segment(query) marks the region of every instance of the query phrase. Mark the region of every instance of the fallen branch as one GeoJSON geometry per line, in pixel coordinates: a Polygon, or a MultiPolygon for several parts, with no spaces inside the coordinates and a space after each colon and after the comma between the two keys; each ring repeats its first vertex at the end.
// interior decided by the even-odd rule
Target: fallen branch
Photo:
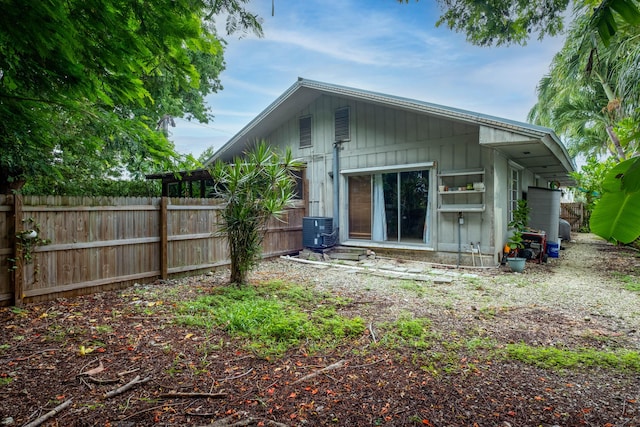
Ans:
{"type": "Polygon", "coordinates": [[[144,413],[149,412],[160,409],[171,408],[182,404],[173,404],[169,405],[165,404],[145,409],[134,413],[126,417],[121,419],[120,422],[123,422],[129,419],[137,416],[144,413]]]}
{"type": "Polygon", "coordinates": [[[135,368],[133,369],[128,371],[120,372],[117,375],[121,377],[138,371],[141,369],[139,368],[135,368]]]}
{"type": "Polygon", "coordinates": [[[249,370],[241,374],[225,378],[219,381],[228,381],[240,378],[247,375],[253,371],[253,368],[250,368],[249,370]]]}
{"type": "Polygon", "coordinates": [[[136,376],[135,378],[128,383],[116,389],[106,393],[103,397],[108,398],[113,397],[122,393],[126,391],[139,384],[145,383],[151,380],[151,376],[140,380],[140,376],[136,376]]]}
{"type": "Polygon", "coordinates": [[[18,357],[8,359],[4,359],[0,361],[0,364],[3,364],[8,363],[12,361],[22,361],[27,360],[40,354],[50,352],[58,351],[58,349],[54,348],[49,348],[51,349],[46,349],[35,352],[28,356],[18,357]]]}
{"type": "Polygon", "coordinates": [[[359,369],[365,367],[371,366],[388,360],[386,357],[370,363],[359,365],[350,365],[349,368],[354,369],[359,369]]]}
{"type": "Polygon", "coordinates": [[[373,323],[370,323],[368,328],[371,336],[374,343],[377,343],[377,340],[374,331],[373,327],[373,323]]]}
{"type": "Polygon", "coordinates": [[[117,383],[121,381],[119,378],[111,378],[113,379],[106,378],[102,379],[89,376],[89,377],[82,379],[84,380],[92,382],[98,384],[110,384],[117,383]]]}
{"type": "Polygon", "coordinates": [[[321,369],[317,370],[312,373],[305,376],[293,382],[292,385],[295,385],[299,383],[313,378],[323,373],[328,371],[337,369],[343,366],[346,362],[346,360],[341,360],[337,362],[327,366],[321,369]]]}
{"type": "Polygon", "coordinates": [[[54,416],[71,405],[73,399],[69,399],[56,407],[47,413],[41,416],[35,420],[22,427],[36,427],[44,423],[45,421],[54,416]]]}
{"type": "Polygon", "coordinates": [[[216,393],[194,392],[172,392],[168,393],[163,393],[158,396],[164,398],[212,398],[221,399],[227,397],[227,393],[216,393]]]}
{"type": "Polygon", "coordinates": [[[248,426],[261,421],[265,426],[282,427],[288,427],[287,425],[272,420],[268,420],[257,418],[252,417],[245,413],[238,413],[215,421],[213,424],[209,424],[205,427],[241,427],[248,426]],[[234,420],[238,415],[247,417],[236,421],[234,420]]]}

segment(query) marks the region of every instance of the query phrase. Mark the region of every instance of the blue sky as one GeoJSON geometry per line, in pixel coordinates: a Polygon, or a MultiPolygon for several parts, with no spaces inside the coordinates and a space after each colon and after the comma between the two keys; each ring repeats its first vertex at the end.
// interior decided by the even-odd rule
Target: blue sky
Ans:
{"type": "Polygon", "coordinates": [[[275,0],[275,14],[271,16],[271,0],[253,0],[247,8],[263,18],[264,38],[251,35],[242,38],[220,34],[227,42],[225,54],[226,69],[221,75],[223,90],[206,98],[215,117],[208,125],[179,120],[170,133],[179,153],[191,153],[197,156],[209,146],[219,148],[279,96],[300,77],[460,108],[514,120],[525,121],[528,112],[536,101],[535,87],[547,71],[553,55],[562,47],[562,38],[548,38],[540,42],[534,39],[525,47],[479,48],[466,43],[465,36],[442,27],[434,28],[440,13],[437,2],[430,0],[401,4],[394,0],[275,0]]]}

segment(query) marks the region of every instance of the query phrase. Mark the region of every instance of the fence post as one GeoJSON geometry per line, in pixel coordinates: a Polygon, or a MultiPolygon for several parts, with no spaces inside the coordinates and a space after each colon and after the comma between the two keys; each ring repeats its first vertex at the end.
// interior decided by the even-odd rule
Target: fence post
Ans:
{"type": "Polygon", "coordinates": [[[167,233],[168,209],[167,210],[168,202],[168,197],[161,197],[160,214],[160,239],[160,257],[161,279],[166,280],[168,277],[168,237],[167,233]]]}
{"type": "Polygon", "coordinates": [[[22,230],[23,212],[23,202],[22,195],[18,194],[13,194],[13,220],[12,229],[10,233],[10,241],[12,241],[14,264],[11,275],[13,294],[13,302],[15,306],[22,306],[24,293],[24,272],[22,254],[22,249],[16,236],[22,230]]]}

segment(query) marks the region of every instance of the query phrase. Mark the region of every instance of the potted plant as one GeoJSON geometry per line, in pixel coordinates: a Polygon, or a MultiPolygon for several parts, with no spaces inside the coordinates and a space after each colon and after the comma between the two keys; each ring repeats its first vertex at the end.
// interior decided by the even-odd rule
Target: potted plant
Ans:
{"type": "Polygon", "coordinates": [[[522,234],[527,230],[530,210],[526,200],[521,200],[517,201],[517,206],[513,213],[513,219],[508,225],[512,232],[511,237],[508,239],[507,244],[509,248],[509,253],[507,257],[507,262],[513,271],[518,272],[523,272],[527,259],[519,256],[520,252],[524,247],[522,234]]]}

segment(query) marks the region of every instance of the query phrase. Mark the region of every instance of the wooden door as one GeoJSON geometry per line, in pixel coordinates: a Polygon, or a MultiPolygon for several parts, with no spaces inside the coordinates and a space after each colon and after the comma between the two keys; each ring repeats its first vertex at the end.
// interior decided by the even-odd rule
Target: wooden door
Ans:
{"type": "Polygon", "coordinates": [[[371,176],[367,175],[365,176],[355,176],[349,177],[348,187],[349,207],[349,238],[354,239],[360,239],[371,240],[371,215],[372,213],[371,176]]]}

